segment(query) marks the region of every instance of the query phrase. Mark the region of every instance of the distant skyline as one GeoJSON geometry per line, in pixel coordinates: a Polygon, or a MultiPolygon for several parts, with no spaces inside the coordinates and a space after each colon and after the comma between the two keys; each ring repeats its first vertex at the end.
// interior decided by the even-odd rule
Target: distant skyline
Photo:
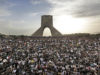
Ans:
{"type": "MultiPolygon", "coordinates": [[[[41,16],[44,15],[53,15],[53,23],[54,27],[58,30],[63,34],[78,33],[100,33],[100,1],[98,0],[0,0],[0,33],[14,35],[30,35],[34,33],[41,25],[41,16]]],[[[44,35],[50,35],[50,32],[47,28],[44,33],[44,35]]]]}

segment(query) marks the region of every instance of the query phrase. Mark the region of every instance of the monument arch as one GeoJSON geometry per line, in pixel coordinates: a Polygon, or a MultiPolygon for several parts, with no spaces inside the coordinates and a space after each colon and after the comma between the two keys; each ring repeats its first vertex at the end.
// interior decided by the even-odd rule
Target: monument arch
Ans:
{"type": "Polygon", "coordinates": [[[50,29],[52,37],[53,36],[61,36],[62,35],[58,30],[53,27],[53,17],[50,15],[43,15],[41,21],[41,26],[36,32],[31,35],[34,36],[43,36],[43,32],[46,27],[48,27],[50,29]]]}

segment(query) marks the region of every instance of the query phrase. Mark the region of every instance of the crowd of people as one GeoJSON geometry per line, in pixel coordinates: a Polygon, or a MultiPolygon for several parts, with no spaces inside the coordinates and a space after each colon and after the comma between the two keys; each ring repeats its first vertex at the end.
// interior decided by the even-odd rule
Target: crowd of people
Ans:
{"type": "Polygon", "coordinates": [[[8,37],[0,37],[0,75],[100,75],[100,51],[100,38],[98,37],[95,38],[95,37],[58,37],[14,37],[10,36],[8,37]]]}

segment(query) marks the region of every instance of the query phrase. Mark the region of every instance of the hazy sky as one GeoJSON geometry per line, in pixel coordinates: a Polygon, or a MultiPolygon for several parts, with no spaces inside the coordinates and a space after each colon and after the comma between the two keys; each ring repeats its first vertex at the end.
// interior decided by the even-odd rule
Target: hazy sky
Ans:
{"type": "MultiPolygon", "coordinates": [[[[63,34],[76,33],[99,33],[100,31],[100,0],[0,0],[0,33],[9,34],[15,34],[22,35],[20,34],[27,35],[31,35],[33,33],[40,27],[41,23],[41,15],[53,15],[54,21],[54,27],[58,30],[63,34]]],[[[47,32],[44,32],[47,36],[49,33],[48,29],[46,29],[47,32]]]]}

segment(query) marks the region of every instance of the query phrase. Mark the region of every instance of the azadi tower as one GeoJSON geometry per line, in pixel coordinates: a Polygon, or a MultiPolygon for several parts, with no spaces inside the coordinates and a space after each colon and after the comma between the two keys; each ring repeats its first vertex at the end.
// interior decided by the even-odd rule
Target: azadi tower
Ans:
{"type": "Polygon", "coordinates": [[[41,21],[41,26],[36,32],[31,35],[34,36],[43,36],[43,32],[46,27],[48,27],[50,29],[52,36],[61,36],[62,35],[58,30],[53,27],[53,17],[50,15],[43,15],[41,21]]]}

